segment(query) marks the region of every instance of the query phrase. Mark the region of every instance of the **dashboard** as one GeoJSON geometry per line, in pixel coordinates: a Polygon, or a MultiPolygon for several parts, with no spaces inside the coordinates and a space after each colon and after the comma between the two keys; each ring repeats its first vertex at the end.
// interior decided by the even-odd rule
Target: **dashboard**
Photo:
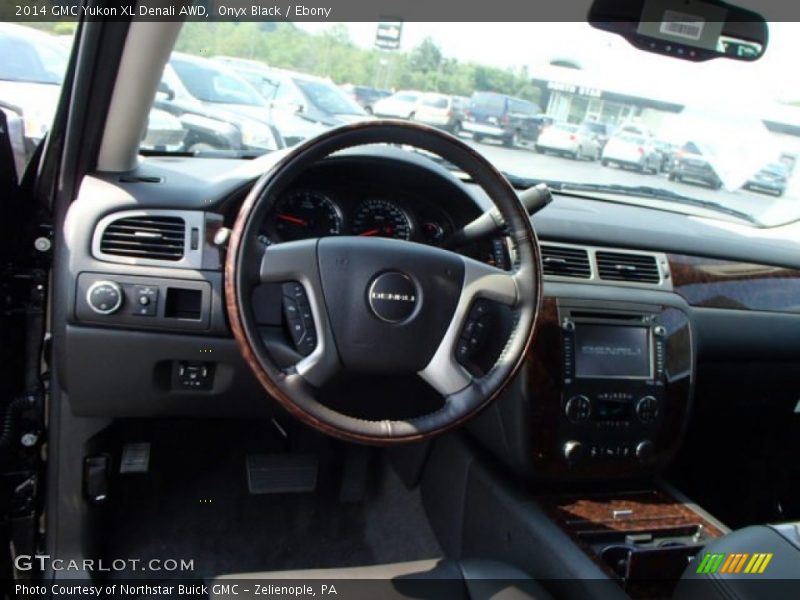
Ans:
{"type": "MultiPolygon", "coordinates": [[[[676,452],[690,416],[698,362],[768,357],[798,359],[800,267],[800,225],[764,231],[642,206],[554,193],[554,202],[533,218],[542,246],[544,295],[537,338],[524,371],[503,399],[471,427],[484,443],[515,468],[552,477],[626,476],[663,467],[676,452]],[[606,360],[620,353],[630,355],[628,362],[606,360]]],[[[231,225],[252,185],[276,157],[266,156],[253,161],[150,157],[132,174],[96,174],[86,179],[67,216],[59,249],[54,320],[60,376],[75,414],[105,417],[221,416],[269,416],[281,413],[254,379],[231,336],[223,300],[225,247],[214,242],[220,229],[231,225]]],[[[326,158],[275,196],[259,233],[266,245],[324,236],[380,236],[436,245],[492,207],[482,190],[427,158],[397,149],[366,149],[326,158]]],[[[502,235],[462,248],[458,252],[507,269],[513,266],[513,245],[502,235]]],[[[257,298],[263,335],[282,335],[281,288],[260,290],[257,298]]],[[[413,397],[430,409],[424,383],[381,380],[381,389],[401,405],[413,397]]],[[[348,403],[369,405],[375,396],[371,393],[347,395],[348,403]]]]}

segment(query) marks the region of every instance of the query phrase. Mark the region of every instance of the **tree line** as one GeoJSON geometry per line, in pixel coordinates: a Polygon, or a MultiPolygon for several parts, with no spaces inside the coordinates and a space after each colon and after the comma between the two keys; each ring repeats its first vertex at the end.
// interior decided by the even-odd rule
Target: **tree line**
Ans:
{"type": "MultiPolygon", "coordinates": [[[[185,22],[177,42],[176,50],[205,57],[226,56],[257,60],[272,66],[331,78],[337,84],[347,83],[394,90],[410,89],[464,96],[469,96],[476,91],[492,91],[522,98],[541,104],[541,90],[532,84],[527,68],[507,69],[461,61],[446,56],[432,38],[426,38],[416,47],[406,52],[361,48],[353,42],[346,26],[341,24],[321,33],[306,32],[289,22],[185,22]]],[[[77,25],[73,22],[40,22],[26,24],[56,35],[72,35],[77,25]]]]}
{"type": "Polygon", "coordinates": [[[532,84],[527,69],[505,69],[456,60],[445,56],[433,39],[427,38],[409,52],[384,51],[359,47],[352,41],[346,26],[339,25],[320,33],[307,32],[289,23],[257,22],[232,22],[200,23],[189,22],[184,24],[176,50],[202,56],[231,56],[262,61],[271,66],[328,77],[338,84],[348,83],[387,89],[411,89],[469,96],[475,91],[493,91],[519,97],[536,102],[540,100],[541,90],[532,84]]]}

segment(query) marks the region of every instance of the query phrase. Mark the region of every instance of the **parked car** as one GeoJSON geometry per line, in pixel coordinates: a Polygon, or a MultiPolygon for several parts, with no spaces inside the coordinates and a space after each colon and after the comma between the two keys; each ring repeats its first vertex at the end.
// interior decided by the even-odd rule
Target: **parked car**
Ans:
{"type": "Polygon", "coordinates": [[[650,172],[655,174],[660,171],[662,163],[662,156],[656,147],[655,141],[644,136],[626,132],[622,132],[611,137],[603,149],[601,156],[602,166],[608,166],[612,165],[624,168],[632,168],[641,172],[650,172]]]}
{"type": "MultiPolygon", "coordinates": [[[[190,152],[213,150],[240,150],[267,151],[279,149],[286,145],[282,135],[274,124],[275,117],[267,102],[249,83],[225,66],[210,60],[175,52],[164,69],[154,105],[198,127],[193,135],[187,135],[186,148],[190,152]]],[[[317,134],[311,131],[294,131],[295,139],[302,139],[317,134]]],[[[294,127],[303,127],[303,122],[294,127]]]]}
{"type": "MultiPolygon", "coordinates": [[[[56,110],[60,89],[69,57],[69,50],[58,38],[32,28],[0,22],[0,105],[18,115],[22,122],[26,158],[30,155],[49,129],[56,110]]],[[[154,109],[149,113],[148,126],[142,146],[144,150],[166,149],[178,151],[183,149],[183,139],[187,132],[179,120],[160,110],[154,109]]]]}
{"type": "Polygon", "coordinates": [[[607,123],[587,120],[582,123],[583,125],[595,134],[602,150],[605,145],[611,137],[613,133],[613,126],[607,123]]]}
{"type": "Polygon", "coordinates": [[[536,143],[536,151],[544,153],[555,153],[568,156],[574,159],[588,159],[594,161],[600,156],[600,146],[596,136],[590,129],[582,125],[572,124],[564,122],[558,122],[544,128],[538,136],[536,143]]]}
{"type": "Polygon", "coordinates": [[[662,140],[656,139],[654,143],[656,150],[659,154],[661,159],[660,172],[665,173],[669,172],[675,159],[675,155],[679,148],[676,144],[662,140]]]}
{"type": "MultiPolygon", "coordinates": [[[[260,76],[262,84],[259,90],[273,108],[298,116],[325,129],[363,120],[370,118],[367,112],[329,79],[292,71],[271,68],[264,71],[260,76]]],[[[247,68],[233,66],[235,71],[251,81],[247,68]]]]}
{"type": "Polygon", "coordinates": [[[373,114],[373,107],[376,102],[391,95],[390,91],[378,89],[367,86],[360,85],[344,84],[342,89],[351,99],[357,103],[369,114],[373,114]]]}
{"type": "Polygon", "coordinates": [[[541,111],[539,106],[532,102],[502,94],[491,92],[475,92],[472,97],[465,115],[463,126],[464,131],[471,133],[475,141],[479,142],[485,139],[492,139],[501,141],[505,145],[511,147],[524,143],[535,143],[540,133],[540,127],[536,120],[541,111]]]}
{"type": "Polygon", "coordinates": [[[458,108],[458,102],[455,97],[436,93],[429,93],[423,95],[413,116],[413,120],[446,130],[455,135],[459,134],[462,128],[464,116],[463,109],[458,108]]]}
{"type": "Polygon", "coordinates": [[[686,142],[676,154],[669,175],[669,179],[673,181],[690,182],[694,182],[704,184],[714,189],[720,189],[722,186],[722,181],[711,164],[696,145],[692,142],[686,142]]]}
{"type": "Polygon", "coordinates": [[[373,115],[384,117],[412,119],[424,94],[421,92],[405,90],[395,93],[374,103],[373,108],[373,115]]]}
{"type": "Polygon", "coordinates": [[[781,162],[774,162],[767,165],[760,170],[742,186],[745,189],[758,192],[763,192],[772,194],[776,196],[782,196],[786,190],[787,185],[790,173],[787,165],[781,162]]]}
{"type": "Polygon", "coordinates": [[[536,127],[535,137],[533,141],[535,142],[538,138],[542,130],[547,127],[555,123],[557,119],[545,114],[541,114],[536,116],[532,119],[536,127]]]}

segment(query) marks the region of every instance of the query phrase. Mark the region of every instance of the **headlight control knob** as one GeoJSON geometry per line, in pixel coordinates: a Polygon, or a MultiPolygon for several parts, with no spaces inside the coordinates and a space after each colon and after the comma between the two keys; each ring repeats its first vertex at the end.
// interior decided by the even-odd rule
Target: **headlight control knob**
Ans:
{"type": "Polygon", "coordinates": [[[119,285],[113,281],[101,280],[93,283],[87,291],[86,299],[89,306],[96,314],[107,315],[114,313],[121,307],[124,297],[123,291],[119,285]]]}

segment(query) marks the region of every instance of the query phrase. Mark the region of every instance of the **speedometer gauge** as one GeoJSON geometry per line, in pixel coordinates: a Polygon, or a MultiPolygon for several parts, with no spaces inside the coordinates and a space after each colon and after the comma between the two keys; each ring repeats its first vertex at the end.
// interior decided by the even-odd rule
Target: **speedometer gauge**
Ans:
{"type": "Polygon", "coordinates": [[[341,234],[342,218],[340,210],[329,197],[321,193],[313,191],[296,191],[280,198],[274,207],[271,219],[274,230],[282,240],[287,241],[335,235],[341,234]]]}
{"type": "Polygon", "coordinates": [[[358,207],[353,219],[353,233],[359,236],[370,236],[409,240],[411,236],[411,221],[404,211],[394,204],[388,201],[379,199],[372,199],[364,202],[358,207]]]}

